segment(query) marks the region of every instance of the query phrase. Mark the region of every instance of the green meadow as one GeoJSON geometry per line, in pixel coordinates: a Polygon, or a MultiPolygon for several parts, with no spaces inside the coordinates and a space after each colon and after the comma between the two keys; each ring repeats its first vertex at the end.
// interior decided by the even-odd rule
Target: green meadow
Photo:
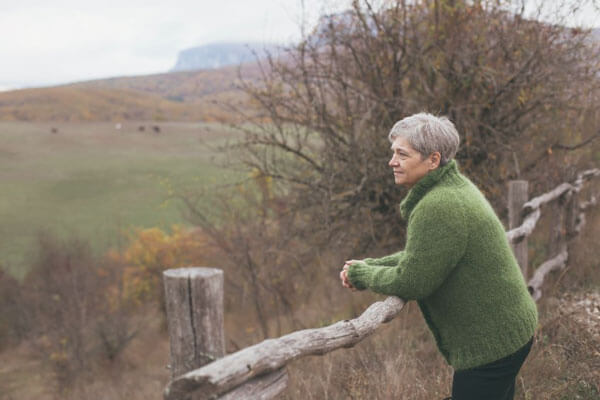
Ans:
{"type": "Polygon", "coordinates": [[[181,213],[181,204],[171,196],[181,189],[198,188],[234,181],[238,175],[227,168],[223,158],[214,147],[236,138],[232,129],[216,124],[186,123],[126,122],[118,130],[115,123],[46,123],[0,122],[0,266],[20,279],[25,275],[36,255],[37,239],[40,232],[46,232],[63,239],[76,237],[90,243],[94,253],[101,253],[123,241],[122,233],[134,227],[157,227],[168,229],[174,224],[187,224],[181,213]],[[153,130],[158,125],[160,132],[153,130]]]}

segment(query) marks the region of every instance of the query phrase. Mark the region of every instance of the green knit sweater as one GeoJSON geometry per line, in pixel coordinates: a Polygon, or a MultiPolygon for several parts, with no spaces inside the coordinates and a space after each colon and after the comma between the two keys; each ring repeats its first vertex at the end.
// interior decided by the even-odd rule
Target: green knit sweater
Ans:
{"type": "Polygon", "coordinates": [[[435,338],[438,348],[450,365],[459,370],[475,367],[500,359],[516,351],[531,339],[537,325],[537,311],[506,237],[504,228],[487,200],[471,181],[459,172],[455,160],[430,172],[415,184],[400,205],[401,216],[408,220],[406,245],[403,251],[378,259],[369,258],[354,263],[349,267],[348,276],[352,285],[358,289],[369,289],[378,293],[397,296],[405,300],[417,300],[426,321],[435,338]]]}

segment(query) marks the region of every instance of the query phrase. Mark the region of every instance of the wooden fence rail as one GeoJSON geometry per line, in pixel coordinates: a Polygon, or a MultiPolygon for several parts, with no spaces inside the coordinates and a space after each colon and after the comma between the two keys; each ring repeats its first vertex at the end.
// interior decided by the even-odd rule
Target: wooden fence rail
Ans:
{"type": "MultiPolygon", "coordinates": [[[[524,241],[533,231],[541,216],[541,207],[554,200],[564,197],[568,198],[565,211],[567,215],[566,226],[562,227],[566,233],[563,243],[557,250],[557,254],[540,265],[536,270],[532,278],[528,280],[528,288],[533,297],[537,302],[541,297],[541,287],[546,276],[551,272],[565,268],[568,257],[568,240],[577,235],[585,224],[585,209],[597,203],[594,193],[588,201],[579,201],[578,196],[587,180],[600,176],[600,169],[595,168],[578,173],[576,180],[572,183],[562,183],[552,190],[534,198],[524,203],[520,211],[521,215],[525,214],[522,225],[507,232],[507,237],[513,246],[520,241],[524,241]]],[[[527,259],[522,259],[519,252],[514,252],[526,279],[530,278],[527,269],[527,259]]],[[[511,212],[510,206],[513,202],[509,201],[509,216],[511,212]]]]}
{"type": "MultiPolygon", "coordinates": [[[[165,271],[164,276],[171,351],[171,367],[173,378],[164,390],[164,398],[168,400],[191,399],[197,400],[210,399],[228,400],[239,399],[272,399],[286,389],[287,381],[286,364],[294,360],[309,355],[322,355],[342,347],[351,347],[373,333],[380,326],[396,317],[405,305],[404,300],[392,296],[383,301],[375,302],[357,318],[338,322],[326,327],[296,331],[275,339],[268,339],[259,343],[223,357],[224,349],[222,271],[211,268],[183,268],[165,271]]],[[[598,203],[594,196],[585,201],[578,201],[578,195],[586,180],[600,176],[600,168],[581,172],[573,183],[564,183],[547,193],[527,201],[527,181],[511,182],[509,186],[509,230],[507,235],[527,281],[527,238],[532,232],[540,218],[542,206],[559,198],[569,198],[566,202],[567,226],[563,229],[568,233],[557,254],[537,268],[528,283],[530,292],[536,301],[541,297],[543,281],[550,272],[565,267],[568,256],[568,239],[579,233],[585,221],[585,209],[598,203]]]]}
{"type": "Polygon", "coordinates": [[[275,339],[269,339],[226,356],[199,369],[191,371],[173,380],[168,386],[165,392],[165,399],[173,400],[184,398],[187,393],[196,392],[198,400],[210,399],[222,394],[250,379],[262,374],[276,371],[290,362],[298,358],[309,355],[322,355],[334,350],[344,347],[351,347],[373,333],[380,325],[389,321],[398,315],[404,305],[404,301],[396,297],[388,297],[387,300],[374,303],[360,317],[350,320],[344,320],[323,328],[300,330],[275,339]]]}

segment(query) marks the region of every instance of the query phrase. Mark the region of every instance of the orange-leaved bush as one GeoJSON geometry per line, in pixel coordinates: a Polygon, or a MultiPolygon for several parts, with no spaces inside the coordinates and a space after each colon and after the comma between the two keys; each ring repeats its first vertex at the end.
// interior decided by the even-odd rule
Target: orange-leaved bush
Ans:
{"type": "Polygon", "coordinates": [[[122,290],[125,298],[138,304],[154,299],[162,299],[162,272],[168,269],[191,266],[200,266],[206,263],[210,251],[209,238],[198,230],[189,230],[181,226],[173,225],[170,234],[156,227],[144,229],[139,228],[127,234],[129,243],[125,249],[121,252],[113,250],[109,252],[109,258],[123,266],[122,290]]]}

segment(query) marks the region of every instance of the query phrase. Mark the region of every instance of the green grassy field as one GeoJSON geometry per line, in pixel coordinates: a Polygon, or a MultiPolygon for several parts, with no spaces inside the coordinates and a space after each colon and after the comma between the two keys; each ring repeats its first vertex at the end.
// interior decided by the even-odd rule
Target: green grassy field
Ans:
{"type": "Polygon", "coordinates": [[[168,200],[172,189],[203,186],[235,180],[236,174],[220,166],[222,158],[210,147],[235,137],[235,133],[226,127],[214,124],[186,123],[123,123],[121,129],[116,129],[115,123],[40,123],[0,122],[0,266],[21,279],[25,275],[35,256],[37,235],[41,231],[46,231],[63,238],[79,237],[90,242],[94,251],[100,253],[119,243],[120,231],[135,227],[149,227],[156,226],[166,229],[173,224],[185,224],[176,200],[168,200]],[[153,132],[153,125],[160,125],[160,133],[153,132]],[[138,131],[141,125],[145,125],[145,131],[138,131]]]}

